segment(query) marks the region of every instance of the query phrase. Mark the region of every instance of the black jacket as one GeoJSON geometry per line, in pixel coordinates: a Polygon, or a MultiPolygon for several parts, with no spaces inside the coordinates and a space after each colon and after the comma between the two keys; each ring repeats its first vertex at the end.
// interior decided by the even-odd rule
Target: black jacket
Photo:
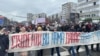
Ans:
{"type": "Polygon", "coordinates": [[[20,27],[16,27],[16,32],[19,33],[20,31],[20,27]]]}
{"type": "Polygon", "coordinates": [[[70,27],[69,25],[64,25],[60,27],[62,31],[68,31],[70,27]]]}
{"type": "Polygon", "coordinates": [[[69,29],[69,32],[76,32],[76,30],[74,29],[69,29]]]}
{"type": "Polygon", "coordinates": [[[5,53],[6,48],[7,50],[9,46],[9,42],[8,35],[3,34],[1,35],[0,36],[0,51],[4,51],[5,53]]]}

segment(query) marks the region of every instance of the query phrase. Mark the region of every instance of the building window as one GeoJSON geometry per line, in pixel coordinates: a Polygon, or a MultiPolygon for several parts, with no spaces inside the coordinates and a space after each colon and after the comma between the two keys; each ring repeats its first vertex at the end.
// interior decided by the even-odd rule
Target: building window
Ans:
{"type": "Polygon", "coordinates": [[[79,12],[82,13],[82,11],[79,12]]]}
{"type": "Polygon", "coordinates": [[[87,16],[88,18],[88,15],[87,16]]]}
{"type": "Polygon", "coordinates": [[[91,16],[89,15],[88,15],[89,17],[91,16]]]}
{"type": "Polygon", "coordinates": [[[92,14],[92,17],[97,16],[94,14],[92,14]]]}
{"type": "Polygon", "coordinates": [[[96,5],[96,2],[93,2],[93,5],[96,5]]]}
{"type": "Polygon", "coordinates": [[[86,0],[87,2],[89,1],[87,0],[86,0]]]}

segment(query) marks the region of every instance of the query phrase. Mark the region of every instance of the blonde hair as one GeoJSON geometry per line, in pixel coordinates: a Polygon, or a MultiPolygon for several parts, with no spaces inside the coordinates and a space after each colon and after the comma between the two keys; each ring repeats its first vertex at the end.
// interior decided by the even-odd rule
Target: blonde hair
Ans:
{"type": "Polygon", "coordinates": [[[42,30],[42,27],[38,27],[37,30],[38,31],[42,30]]]}

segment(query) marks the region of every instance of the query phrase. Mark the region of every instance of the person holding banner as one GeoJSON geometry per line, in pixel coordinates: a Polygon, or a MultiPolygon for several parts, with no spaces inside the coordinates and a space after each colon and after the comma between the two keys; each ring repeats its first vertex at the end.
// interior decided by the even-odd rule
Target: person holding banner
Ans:
{"type": "MultiPolygon", "coordinates": [[[[92,31],[96,31],[100,29],[99,28],[97,24],[93,24],[92,31]]],[[[99,51],[99,47],[100,47],[98,42],[96,45],[96,51],[99,51]]],[[[91,45],[91,50],[94,51],[95,51],[94,48],[94,44],[91,45]]]]}
{"type": "MultiPolygon", "coordinates": [[[[61,56],[59,51],[59,47],[56,47],[56,51],[58,56],[61,56]]],[[[51,56],[54,56],[54,48],[51,48],[51,56]]],[[[57,31],[56,27],[54,30],[55,31],[57,31]]]]}
{"type": "Polygon", "coordinates": [[[9,45],[9,41],[7,32],[6,28],[1,28],[0,33],[0,56],[5,56],[9,45]]]}
{"type": "MultiPolygon", "coordinates": [[[[84,46],[86,50],[86,54],[87,56],[91,56],[89,50],[88,45],[84,45],[84,46]]],[[[81,32],[88,32],[86,29],[86,25],[82,25],[84,26],[81,26],[81,32]]],[[[79,54],[79,50],[80,46],[77,46],[76,50],[77,52],[77,54],[79,54]]]]}
{"type": "MultiPolygon", "coordinates": [[[[15,32],[15,28],[14,25],[11,29],[11,32],[8,33],[12,34],[17,33],[15,32]]],[[[8,56],[14,56],[14,53],[8,53],[8,56]]]]}
{"type": "MultiPolygon", "coordinates": [[[[77,56],[75,55],[74,46],[71,46],[68,50],[71,55],[72,53],[72,56],[77,56]]],[[[75,32],[76,30],[75,31],[75,26],[72,25],[70,29],[68,30],[71,32],[75,32]]]]}
{"type": "MultiPolygon", "coordinates": [[[[28,56],[28,52],[26,51],[18,53],[21,55],[19,56],[28,56]]],[[[25,27],[21,27],[20,30],[19,34],[20,33],[24,33],[27,32],[25,27]]]]}
{"type": "MultiPolygon", "coordinates": [[[[37,56],[43,56],[43,50],[38,50],[37,52],[37,56]]],[[[37,29],[37,31],[43,31],[42,27],[40,26],[38,26],[37,29]]]]}

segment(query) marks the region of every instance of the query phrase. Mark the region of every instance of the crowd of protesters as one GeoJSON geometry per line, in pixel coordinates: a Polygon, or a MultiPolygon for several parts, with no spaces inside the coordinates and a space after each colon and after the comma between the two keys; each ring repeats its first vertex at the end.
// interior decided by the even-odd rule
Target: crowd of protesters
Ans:
{"type": "MultiPolygon", "coordinates": [[[[10,34],[21,33],[27,32],[40,31],[57,31],[72,32],[90,32],[100,30],[100,23],[95,23],[87,22],[83,22],[81,23],[77,23],[75,24],[71,23],[67,24],[69,23],[59,24],[59,23],[55,25],[56,24],[40,24],[34,25],[32,24],[28,26],[23,25],[19,25],[7,26],[0,27],[0,56],[5,56],[5,54],[6,54],[9,47],[9,41],[8,37],[9,39],[8,35],[10,34]]],[[[75,53],[75,49],[77,52],[78,55],[79,53],[79,48],[82,46],[75,46],[77,47],[72,46],[68,48],[68,50],[71,56],[77,56],[75,53]]],[[[56,49],[57,55],[60,56],[61,56],[60,53],[59,47],[55,47],[57,48],[51,48],[51,56],[55,55],[54,54],[54,49],[56,49]]],[[[86,55],[88,56],[92,56],[91,55],[88,45],[84,45],[86,51],[86,55]]],[[[36,56],[43,56],[43,54],[44,50],[42,49],[43,50],[39,50],[38,49],[37,54],[36,56]]],[[[19,52],[20,56],[29,56],[29,52],[20,52],[20,54],[19,52]]],[[[99,44],[100,43],[96,44],[96,51],[99,51],[100,49],[99,48],[99,44]]],[[[94,51],[95,49],[94,48],[94,44],[91,45],[91,50],[94,51]]],[[[14,53],[8,53],[8,56],[14,56],[14,53]]]]}

